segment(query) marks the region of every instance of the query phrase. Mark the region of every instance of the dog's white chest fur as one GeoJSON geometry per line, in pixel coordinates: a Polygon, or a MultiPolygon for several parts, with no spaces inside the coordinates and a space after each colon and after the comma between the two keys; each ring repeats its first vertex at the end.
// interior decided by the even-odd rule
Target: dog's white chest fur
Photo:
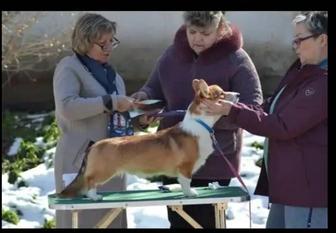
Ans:
{"type": "MultiPolygon", "coordinates": [[[[209,131],[203,126],[195,120],[195,116],[194,118],[188,111],[187,113],[183,121],[182,120],[181,128],[186,131],[190,133],[198,138],[199,157],[194,166],[192,173],[195,173],[200,167],[204,165],[206,161],[210,154],[214,151],[212,142],[209,131]]],[[[197,116],[197,118],[202,120],[204,121],[206,117],[202,116],[197,116]]],[[[213,124],[212,121],[213,121],[211,118],[207,119],[206,120],[211,122],[210,126],[211,128],[213,124]]]]}

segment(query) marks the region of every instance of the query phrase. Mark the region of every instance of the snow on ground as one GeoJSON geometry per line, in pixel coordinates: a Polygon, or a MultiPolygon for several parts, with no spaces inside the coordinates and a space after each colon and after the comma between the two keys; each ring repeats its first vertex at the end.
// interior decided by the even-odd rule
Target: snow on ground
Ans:
{"type": "Polygon", "coordinates": [[[24,140],[21,138],[15,138],[15,141],[14,142],[9,149],[7,153],[8,156],[12,156],[16,155],[21,144],[21,142],[24,140]]]}

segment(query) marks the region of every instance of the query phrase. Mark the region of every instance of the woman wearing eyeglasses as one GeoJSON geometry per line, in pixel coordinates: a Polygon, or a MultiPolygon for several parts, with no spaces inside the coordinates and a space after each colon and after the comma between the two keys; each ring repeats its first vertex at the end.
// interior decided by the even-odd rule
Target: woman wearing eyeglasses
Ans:
{"type": "MultiPolygon", "coordinates": [[[[57,66],[54,75],[53,82],[55,105],[55,115],[61,135],[58,141],[54,160],[56,193],[60,192],[74,177],[81,165],[86,150],[90,143],[109,137],[128,135],[132,134],[132,127],[126,111],[132,107],[131,98],[127,98],[123,79],[108,62],[113,50],[119,43],[115,36],[116,32],[116,23],[109,20],[98,14],[84,14],[76,23],[72,36],[72,47],[74,54],[62,59],[57,66]]],[[[93,228],[108,210],[80,210],[78,224],[79,228],[93,228]]],[[[119,191],[126,190],[125,177],[117,177],[102,186],[98,191],[119,191]]],[[[56,211],[56,228],[71,228],[71,218],[69,211],[56,211]]],[[[112,228],[126,228],[126,216],[124,212],[108,226],[112,228]]]]}
{"type": "Polygon", "coordinates": [[[261,106],[248,105],[241,103],[236,104],[226,101],[212,102],[204,101],[204,109],[211,113],[221,113],[228,116],[229,120],[254,134],[266,137],[263,164],[255,193],[261,195],[269,196],[269,201],[272,203],[266,226],[268,228],[327,228],[328,210],[328,161],[328,83],[328,12],[307,12],[298,16],[293,20],[295,33],[293,43],[293,47],[299,59],[291,66],[275,91],[273,96],[261,106]]]}

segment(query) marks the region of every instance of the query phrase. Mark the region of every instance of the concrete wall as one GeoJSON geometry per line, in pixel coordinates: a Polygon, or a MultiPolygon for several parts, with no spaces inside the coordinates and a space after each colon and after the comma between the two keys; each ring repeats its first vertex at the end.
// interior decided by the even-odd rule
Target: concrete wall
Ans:
{"type": "Polygon", "coordinates": [[[244,47],[251,57],[259,73],[265,95],[270,95],[280,79],[285,73],[288,68],[296,58],[296,56],[292,49],[291,44],[293,33],[293,28],[291,25],[291,21],[298,12],[272,11],[273,12],[253,11],[247,11],[245,12],[228,12],[227,17],[231,22],[237,24],[243,33],[244,37],[244,47]]]}
{"type": "MultiPolygon", "coordinates": [[[[117,22],[117,36],[121,42],[120,46],[115,50],[112,56],[111,61],[126,81],[126,85],[129,93],[135,91],[145,82],[154,66],[157,59],[162,53],[172,42],[176,31],[182,24],[182,11],[171,11],[167,12],[159,11],[100,11],[99,13],[110,19],[117,22]]],[[[298,12],[274,11],[228,11],[226,17],[229,21],[239,26],[244,36],[244,48],[250,55],[255,64],[260,76],[265,96],[271,94],[278,81],[282,77],[289,66],[295,59],[295,55],[291,48],[292,30],[291,21],[298,12]]],[[[49,75],[43,74],[43,85],[39,86],[35,83],[31,85],[25,81],[22,85],[19,80],[4,90],[4,100],[6,106],[17,106],[20,102],[27,106],[32,102],[36,103],[49,101],[47,105],[52,107],[50,100],[53,97],[51,92],[47,97],[45,91],[37,90],[49,85],[48,90],[51,90],[52,80],[51,82],[52,71],[49,75]],[[34,101],[32,98],[26,98],[24,92],[19,100],[13,88],[17,88],[21,85],[25,86],[20,89],[27,92],[26,97],[30,96],[29,92],[40,93],[34,101]]],[[[50,16],[44,17],[44,20],[36,30],[36,33],[43,33],[50,30],[57,20],[57,28],[60,24],[69,25],[68,20],[74,20],[74,17],[63,18],[60,20],[55,19],[55,14],[50,13],[50,16]]]]}
{"type": "Polygon", "coordinates": [[[121,43],[118,48],[114,50],[111,60],[114,66],[127,82],[127,88],[129,92],[136,91],[146,80],[149,76],[154,66],[157,59],[170,44],[172,43],[175,33],[182,23],[182,12],[174,11],[165,12],[163,11],[124,11],[120,12],[98,12],[106,17],[117,22],[117,36],[121,43]]]}
{"type": "MultiPolygon", "coordinates": [[[[122,42],[119,48],[115,50],[112,61],[120,73],[124,75],[125,79],[130,80],[137,86],[137,81],[142,82],[147,78],[155,64],[156,60],[168,45],[172,43],[175,33],[182,23],[182,12],[126,12],[99,12],[108,18],[118,22],[118,36],[122,42]]],[[[234,11],[232,12],[227,12],[226,18],[233,23],[238,25],[242,32],[244,37],[244,47],[250,55],[254,62],[260,75],[265,95],[270,95],[278,81],[296,57],[291,48],[292,30],[291,21],[297,12],[280,12],[274,11],[270,12],[258,11],[234,11]]],[[[133,85],[129,84],[130,88],[133,89],[133,85]]]]}

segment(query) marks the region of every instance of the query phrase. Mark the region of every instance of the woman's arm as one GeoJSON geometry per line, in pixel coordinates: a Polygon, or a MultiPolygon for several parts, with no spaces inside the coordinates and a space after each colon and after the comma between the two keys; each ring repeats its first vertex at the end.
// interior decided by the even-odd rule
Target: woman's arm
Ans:
{"type": "MultiPolygon", "coordinates": [[[[233,57],[237,60],[235,65],[237,66],[236,71],[230,79],[230,91],[234,91],[240,93],[239,102],[250,105],[261,105],[263,100],[262,95],[262,91],[260,82],[258,74],[255,67],[253,63],[245,51],[243,50],[233,56],[239,56],[239,58],[233,57]]],[[[227,130],[239,128],[239,126],[234,123],[230,122],[227,118],[228,117],[222,116],[215,126],[216,129],[227,129],[227,130]]]]}
{"type": "Polygon", "coordinates": [[[299,89],[297,95],[282,109],[280,111],[273,114],[267,114],[261,109],[252,109],[242,103],[232,104],[228,117],[230,121],[234,122],[251,133],[276,139],[284,140],[296,137],[312,128],[328,118],[328,107],[327,84],[327,79],[323,77],[310,83],[308,86],[316,91],[312,95],[307,95],[306,88],[299,89]]]}
{"type": "Polygon", "coordinates": [[[55,103],[56,107],[59,111],[62,116],[68,119],[73,120],[78,120],[94,116],[102,113],[107,109],[105,108],[102,96],[86,98],[79,95],[81,86],[78,75],[75,70],[68,66],[56,68],[53,80],[53,84],[55,103]]]}

